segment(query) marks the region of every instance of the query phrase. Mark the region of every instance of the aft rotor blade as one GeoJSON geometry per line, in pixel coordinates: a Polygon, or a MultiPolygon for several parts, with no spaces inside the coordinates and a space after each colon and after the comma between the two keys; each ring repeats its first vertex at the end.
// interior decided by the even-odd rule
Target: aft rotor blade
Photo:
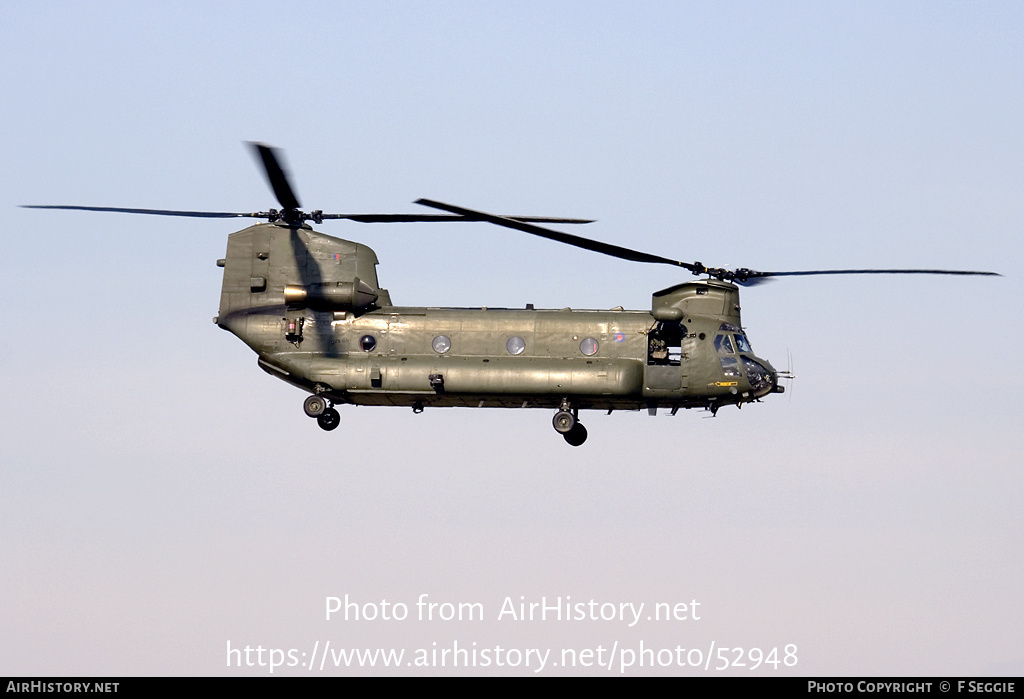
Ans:
{"type": "Polygon", "coordinates": [[[266,175],[278,201],[284,209],[295,210],[300,208],[299,202],[289,182],[287,174],[281,165],[276,153],[276,149],[261,143],[250,142],[251,146],[255,149],[263,164],[266,175]]]}
{"type": "MultiPolygon", "coordinates": [[[[451,214],[322,214],[321,219],[343,219],[366,223],[434,222],[477,222],[487,220],[477,216],[467,216],[451,214]]],[[[525,222],[570,224],[585,224],[595,222],[588,219],[548,217],[505,216],[501,217],[516,221],[525,222]]]]}
{"type": "MultiPolygon", "coordinates": [[[[40,209],[73,210],[190,217],[213,218],[271,218],[270,212],[216,212],[169,210],[140,208],[51,205],[22,205],[21,208],[40,209]]],[[[451,214],[321,214],[321,220],[340,219],[366,223],[435,222],[450,222],[481,221],[485,219],[451,214]]],[[[514,220],[550,223],[577,224],[593,223],[593,220],[573,218],[543,217],[507,217],[514,220]]]]}
{"type": "Polygon", "coordinates": [[[93,211],[104,212],[115,212],[140,214],[212,218],[227,218],[238,217],[261,218],[267,214],[256,212],[248,213],[226,212],[214,212],[167,210],[132,208],[79,206],[55,205],[23,205],[19,208],[93,211]]]}
{"type": "Polygon", "coordinates": [[[705,271],[703,265],[686,263],[647,253],[533,225],[525,221],[485,213],[427,199],[419,199],[415,203],[447,211],[467,218],[471,220],[485,221],[501,226],[518,230],[559,242],[626,260],[639,262],[665,264],[685,268],[699,275],[705,271]]]}

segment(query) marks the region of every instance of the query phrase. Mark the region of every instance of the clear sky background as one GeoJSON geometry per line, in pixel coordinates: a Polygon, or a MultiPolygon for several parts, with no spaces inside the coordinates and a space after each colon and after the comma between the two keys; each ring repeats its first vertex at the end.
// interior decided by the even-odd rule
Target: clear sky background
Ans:
{"type": "MultiPolygon", "coordinates": [[[[544,673],[618,674],[618,669],[553,667],[563,649],[780,649],[795,644],[797,666],[762,666],[752,674],[941,675],[1023,674],[1024,561],[1021,310],[1024,299],[1024,10],[1018,2],[684,3],[520,2],[510,5],[451,1],[368,3],[0,3],[0,130],[3,135],[0,381],[0,675],[268,674],[268,667],[227,667],[227,646],[296,649],[304,663],[314,648],[449,648],[551,649],[544,673]],[[549,411],[342,409],[342,427],[325,434],[301,412],[302,393],[260,371],[251,350],[215,326],[224,242],[238,222],[17,209],[31,203],[248,211],[276,205],[243,140],[262,140],[284,149],[303,206],[337,212],[407,212],[425,196],[498,213],[593,217],[591,237],[681,259],[773,270],[849,267],[947,267],[999,271],[1003,278],[814,278],[782,280],[743,292],[743,321],[756,353],[799,374],[787,392],[738,411],[586,415],[590,441],[571,449],[551,430],[549,411]],[[521,598],[616,603],[700,602],[698,621],[498,621],[502,602],[521,598]],[[409,604],[405,622],[324,620],[325,596],[409,604]],[[416,622],[416,599],[481,603],[486,620],[416,622]]],[[[689,278],[675,270],[620,261],[482,224],[373,226],[329,221],[319,229],[375,248],[381,281],[398,304],[647,309],[652,292],[689,278]]],[[[324,674],[534,673],[531,667],[327,669],[324,674]]],[[[630,669],[628,673],[751,674],[673,667],[630,669]]],[[[274,672],[309,675],[302,665],[274,672]]]]}

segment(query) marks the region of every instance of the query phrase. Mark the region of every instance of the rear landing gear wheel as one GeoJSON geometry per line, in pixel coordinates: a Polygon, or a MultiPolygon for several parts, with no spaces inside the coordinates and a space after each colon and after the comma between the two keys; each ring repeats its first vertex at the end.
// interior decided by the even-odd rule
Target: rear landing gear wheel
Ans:
{"type": "Polygon", "coordinates": [[[577,422],[571,430],[563,435],[563,437],[568,444],[575,447],[580,446],[586,441],[588,434],[587,430],[582,424],[577,422]]]}
{"type": "Polygon", "coordinates": [[[304,400],[303,409],[306,415],[310,417],[320,417],[328,408],[327,401],[321,395],[313,395],[309,396],[304,400]]]}
{"type": "Polygon", "coordinates": [[[325,431],[331,431],[338,427],[340,423],[340,415],[336,409],[332,408],[326,408],[317,418],[318,425],[325,431]]]}
{"type": "Polygon", "coordinates": [[[573,430],[578,423],[576,418],[573,413],[567,410],[560,410],[553,416],[553,426],[556,431],[562,435],[566,435],[573,430]]]}

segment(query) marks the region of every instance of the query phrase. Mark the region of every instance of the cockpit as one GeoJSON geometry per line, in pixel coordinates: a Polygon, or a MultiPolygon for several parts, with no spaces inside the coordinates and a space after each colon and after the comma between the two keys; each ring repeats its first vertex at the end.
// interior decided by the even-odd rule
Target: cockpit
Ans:
{"type": "Polygon", "coordinates": [[[727,380],[735,380],[745,376],[755,394],[762,395],[771,391],[775,383],[775,374],[753,358],[753,351],[745,335],[740,327],[729,323],[722,323],[714,340],[715,347],[723,374],[727,380]]]}

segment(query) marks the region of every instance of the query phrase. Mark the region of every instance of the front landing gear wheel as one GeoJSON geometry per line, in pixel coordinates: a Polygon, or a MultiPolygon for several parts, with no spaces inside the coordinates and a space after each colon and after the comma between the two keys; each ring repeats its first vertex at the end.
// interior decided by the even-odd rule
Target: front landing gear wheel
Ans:
{"type": "Polygon", "coordinates": [[[326,408],[317,418],[318,425],[325,431],[331,431],[338,427],[340,423],[340,415],[336,409],[332,408],[326,408]]]}
{"type": "Polygon", "coordinates": [[[586,441],[588,434],[586,429],[582,424],[577,422],[575,426],[567,433],[562,436],[568,444],[575,447],[580,446],[586,441]]]}
{"type": "Polygon", "coordinates": [[[311,395],[304,400],[303,409],[306,415],[310,417],[319,417],[328,409],[327,402],[321,395],[311,395]]]}
{"type": "Polygon", "coordinates": [[[567,410],[560,410],[553,416],[553,426],[556,431],[561,434],[566,435],[578,424],[576,418],[573,413],[567,410]]]}

